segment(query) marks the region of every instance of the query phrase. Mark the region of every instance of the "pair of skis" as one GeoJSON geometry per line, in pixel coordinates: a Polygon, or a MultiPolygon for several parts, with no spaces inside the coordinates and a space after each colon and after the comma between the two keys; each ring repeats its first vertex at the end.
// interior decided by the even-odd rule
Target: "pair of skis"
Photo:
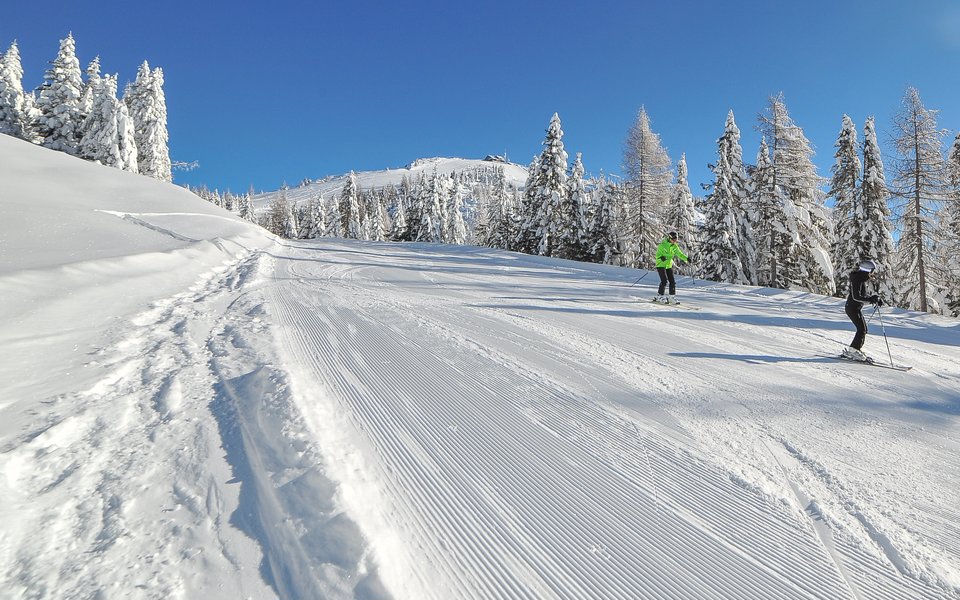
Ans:
{"type": "Polygon", "coordinates": [[[678,303],[674,302],[668,303],[661,302],[655,299],[650,300],[651,303],[665,307],[669,307],[695,311],[700,309],[700,307],[694,306],[689,305],[684,303],[678,303]]]}
{"type": "Polygon", "coordinates": [[[841,354],[842,355],[831,355],[826,357],[853,363],[895,370],[904,372],[912,369],[913,366],[892,364],[888,364],[871,360],[867,361],[862,361],[847,357],[841,354]]]}

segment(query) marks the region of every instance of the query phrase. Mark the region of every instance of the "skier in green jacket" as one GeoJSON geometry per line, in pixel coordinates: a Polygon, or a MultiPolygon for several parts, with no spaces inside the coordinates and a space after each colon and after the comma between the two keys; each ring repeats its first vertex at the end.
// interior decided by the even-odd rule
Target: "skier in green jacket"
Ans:
{"type": "Polygon", "coordinates": [[[658,246],[656,252],[656,268],[660,278],[658,292],[653,301],[669,304],[678,302],[673,298],[676,292],[676,285],[673,272],[673,259],[678,258],[689,264],[689,259],[682,251],[677,243],[678,237],[677,232],[671,231],[658,246]],[[665,287],[669,281],[669,297],[664,295],[665,287]]]}

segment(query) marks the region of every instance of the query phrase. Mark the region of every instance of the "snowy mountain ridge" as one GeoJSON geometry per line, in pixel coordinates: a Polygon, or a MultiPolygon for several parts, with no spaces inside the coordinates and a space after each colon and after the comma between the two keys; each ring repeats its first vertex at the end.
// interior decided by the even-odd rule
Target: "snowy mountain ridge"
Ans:
{"type": "Polygon", "coordinates": [[[953,319],[895,309],[874,314],[865,350],[878,359],[911,363],[910,374],[835,359],[853,334],[840,300],[811,294],[678,278],[678,296],[696,311],[652,304],[655,274],[468,246],[335,239],[280,240],[179,188],[0,136],[0,414],[0,594],[5,598],[168,598],[507,599],[941,599],[960,598],[960,393],[960,325],[953,319]]]}
{"type": "MultiPolygon", "coordinates": [[[[375,189],[391,186],[399,186],[405,176],[412,184],[422,175],[430,175],[434,174],[449,175],[455,172],[462,174],[475,174],[497,168],[502,168],[508,185],[521,190],[525,184],[527,176],[526,167],[517,164],[481,159],[472,159],[441,157],[417,159],[402,168],[391,168],[372,171],[361,171],[355,173],[359,185],[363,190],[375,189]]],[[[320,196],[325,200],[337,195],[342,190],[349,173],[338,175],[331,175],[304,185],[284,190],[290,203],[305,203],[320,196]]],[[[254,205],[258,211],[266,208],[281,190],[275,190],[254,195],[254,205]]]]}

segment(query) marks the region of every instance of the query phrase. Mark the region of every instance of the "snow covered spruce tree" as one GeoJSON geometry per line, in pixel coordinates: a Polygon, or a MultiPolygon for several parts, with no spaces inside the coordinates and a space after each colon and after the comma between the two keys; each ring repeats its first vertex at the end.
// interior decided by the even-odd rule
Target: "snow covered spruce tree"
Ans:
{"type": "Polygon", "coordinates": [[[538,244],[535,238],[536,228],[532,225],[536,222],[539,206],[534,201],[533,196],[528,192],[532,189],[536,175],[539,170],[539,156],[535,156],[527,168],[527,176],[523,188],[523,192],[517,211],[516,236],[509,249],[529,254],[535,253],[538,244]]]}
{"type": "Polygon", "coordinates": [[[240,218],[250,222],[256,222],[256,218],[254,208],[252,202],[252,198],[254,194],[252,186],[247,193],[240,197],[237,211],[240,218]]]}
{"type": "MultiPolygon", "coordinates": [[[[709,166],[715,175],[708,196],[700,203],[704,218],[698,262],[698,272],[702,278],[715,281],[744,284],[751,283],[743,262],[753,263],[753,256],[744,256],[750,243],[741,241],[742,232],[752,232],[747,223],[746,215],[739,209],[743,204],[743,196],[746,192],[743,169],[742,152],[739,141],[739,129],[735,126],[732,110],[728,115],[724,133],[717,141],[718,150],[717,162],[709,166]]],[[[762,152],[766,154],[765,145],[762,152]]]]}
{"type": "Polygon", "coordinates": [[[371,239],[375,241],[386,241],[389,237],[391,226],[388,209],[387,208],[391,195],[395,193],[392,187],[378,190],[376,196],[376,200],[372,208],[371,229],[371,239]]]}
{"type": "Polygon", "coordinates": [[[409,217],[411,215],[413,199],[413,187],[406,175],[404,175],[396,189],[396,199],[393,208],[393,218],[390,236],[391,241],[411,241],[411,233],[409,217]]]}
{"type": "Polygon", "coordinates": [[[296,237],[296,225],[292,208],[287,199],[286,190],[280,190],[271,203],[268,211],[261,223],[263,227],[275,235],[289,239],[296,237]]]}
{"type": "Polygon", "coordinates": [[[944,200],[939,220],[938,253],[944,269],[946,289],[944,313],[953,316],[960,316],[960,133],[955,138],[948,154],[947,166],[949,181],[949,191],[944,200]]]}
{"type": "Polygon", "coordinates": [[[358,239],[366,240],[370,240],[372,236],[372,213],[371,209],[373,205],[375,194],[373,191],[363,191],[360,196],[359,200],[360,216],[360,235],[358,239]]]}
{"type": "Polygon", "coordinates": [[[588,202],[584,179],[585,170],[582,161],[582,153],[577,153],[568,178],[565,184],[567,188],[556,213],[554,217],[555,225],[556,247],[553,255],[562,258],[573,260],[585,260],[585,232],[584,209],[588,202]]]}
{"type": "Polygon", "coordinates": [[[600,181],[597,198],[589,219],[587,235],[587,259],[595,263],[615,265],[620,263],[622,242],[619,236],[618,221],[626,195],[623,186],[610,182],[600,181]]]}
{"type": "Polygon", "coordinates": [[[828,195],[834,199],[834,211],[835,239],[832,255],[836,270],[835,276],[837,294],[846,295],[849,285],[849,274],[863,259],[876,257],[864,255],[865,215],[859,196],[860,192],[861,165],[855,125],[849,115],[843,115],[841,129],[836,144],[835,163],[832,168],[832,176],[828,195]]]}
{"type": "MultiPolygon", "coordinates": [[[[389,240],[394,241],[408,241],[408,227],[406,218],[407,210],[405,197],[402,186],[394,196],[392,213],[393,217],[391,224],[389,235],[389,240]]],[[[406,181],[405,175],[403,180],[406,181]]]]}
{"type": "Polygon", "coordinates": [[[342,221],[339,209],[339,199],[332,197],[325,202],[325,218],[326,228],[324,235],[330,237],[344,237],[342,229],[342,221]]]}
{"type": "Polygon", "coordinates": [[[421,222],[418,229],[419,234],[415,241],[439,243],[443,241],[446,192],[448,183],[444,177],[435,172],[427,181],[427,185],[421,190],[421,196],[423,211],[421,215],[421,222]]]}
{"type": "MultiPolygon", "coordinates": [[[[315,239],[323,236],[326,229],[326,207],[321,194],[316,196],[310,197],[305,205],[300,205],[298,210],[297,221],[299,227],[298,236],[302,239],[315,239]]],[[[241,210],[243,201],[241,197],[240,202],[241,210]]]]}
{"type": "Polygon", "coordinates": [[[109,78],[101,78],[99,71],[99,64],[97,61],[95,71],[85,86],[81,98],[85,116],[80,131],[81,136],[77,154],[82,158],[108,166],[120,166],[119,142],[119,135],[114,105],[116,98],[116,81],[109,78]],[[111,82],[113,86],[113,94],[109,94],[111,82]]]}
{"type": "Polygon", "coordinates": [[[627,243],[628,263],[637,267],[652,268],[654,264],[654,253],[660,237],[664,233],[663,214],[669,195],[672,174],[670,160],[660,141],[660,136],[652,131],[649,116],[642,105],[636,120],[630,129],[625,144],[623,163],[627,196],[624,214],[624,236],[627,243]]]}
{"type": "Polygon", "coordinates": [[[172,167],[169,153],[167,123],[167,112],[163,87],[163,72],[159,67],[151,71],[145,60],[140,67],[135,81],[126,87],[123,100],[133,121],[135,143],[138,151],[139,172],[162,181],[172,182],[172,167]]]}
{"type": "Polygon", "coordinates": [[[697,256],[699,252],[699,237],[695,221],[696,217],[693,197],[688,182],[688,170],[684,152],[677,164],[676,181],[672,187],[671,196],[665,211],[664,222],[665,228],[677,232],[684,244],[687,255],[692,258],[697,256]]]}
{"type": "MultiPolygon", "coordinates": [[[[877,139],[873,117],[869,117],[864,124],[863,157],[863,175],[858,197],[858,206],[862,216],[859,255],[877,260],[882,266],[872,277],[874,288],[878,294],[888,302],[896,302],[896,274],[893,268],[894,246],[889,198],[880,148],[877,139]]],[[[847,288],[838,289],[842,294],[847,288]]]]}
{"type": "Polygon", "coordinates": [[[134,139],[133,125],[125,105],[117,99],[117,76],[107,76],[94,80],[90,93],[91,101],[88,113],[81,128],[82,137],[78,149],[78,154],[83,158],[105,165],[133,172],[138,172],[138,154],[134,139]]]}
{"type": "Polygon", "coordinates": [[[24,92],[22,85],[23,70],[17,43],[14,41],[0,59],[0,133],[9,135],[33,142],[37,142],[37,137],[33,129],[32,97],[24,92]]]}
{"type": "Polygon", "coordinates": [[[384,234],[384,240],[387,241],[391,240],[391,233],[393,229],[393,217],[398,201],[398,191],[395,185],[389,185],[382,189],[383,204],[383,208],[385,212],[384,219],[386,226],[386,230],[384,234]]]}
{"type": "Polygon", "coordinates": [[[941,143],[946,132],[938,128],[936,119],[937,111],[925,108],[917,90],[911,87],[906,91],[900,112],[894,117],[894,140],[898,155],[894,163],[894,180],[891,191],[900,202],[900,234],[897,247],[896,274],[900,286],[897,303],[901,306],[926,312],[930,310],[937,312],[941,309],[935,299],[940,293],[945,271],[932,258],[930,250],[935,244],[937,206],[947,189],[947,176],[941,143]]]}
{"type": "Polygon", "coordinates": [[[752,214],[751,221],[754,225],[754,234],[757,241],[757,253],[755,261],[756,285],[786,289],[790,282],[786,279],[784,265],[793,261],[793,248],[794,240],[787,225],[788,219],[786,205],[783,192],[776,184],[775,172],[766,138],[762,136],[750,187],[752,192],[751,209],[752,214]]]}
{"type": "Polygon", "coordinates": [[[406,218],[407,224],[407,240],[414,242],[429,240],[433,226],[433,219],[427,209],[426,204],[429,194],[430,183],[425,172],[421,172],[417,180],[411,186],[406,218]]]}
{"type": "Polygon", "coordinates": [[[495,173],[493,183],[490,189],[485,207],[485,225],[483,229],[483,237],[477,239],[476,243],[492,248],[511,249],[517,236],[516,217],[515,213],[517,208],[513,197],[507,188],[505,172],[502,167],[498,167],[495,173]]]}
{"type": "Polygon", "coordinates": [[[736,245],[737,254],[740,258],[746,283],[756,283],[757,243],[752,221],[750,186],[743,159],[740,131],[736,123],[733,111],[729,110],[726,120],[722,143],[718,139],[718,151],[722,151],[726,159],[727,172],[726,177],[729,183],[731,204],[737,226],[736,245]]]}
{"type": "Polygon", "coordinates": [[[563,132],[558,114],[554,113],[549,124],[543,144],[544,148],[539,157],[531,166],[531,173],[524,191],[523,206],[523,219],[518,238],[519,249],[523,252],[548,256],[553,256],[558,249],[559,238],[562,227],[560,219],[567,201],[566,173],[568,156],[562,141],[563,132]]]}
{"type": "Polygon", "coordinates": [[[446,212],[447,216],[444,237],[444,241],[451,244],[462,245],[466,243],[467,239],[467,228],[463,217],[464,201],[462,187],[455,178],[449,190],[446,206],[446,212]]]}
{"type": "Polygon", "coordinates": [[[89,64],[86,70],[86,81],[83,82],[80,99],[80,111],[84,121],[93,108],[95,90],[99,88],[101,77],[101,68],[99,56],[96,56],[89,64]]]}
{"type": "Polygon", "coordinates": [[[441,197],[441,188],[444,184],[435,172],[428,179],[425,173],[421,173],[419,180],[412,190],[406,218],[409,232],[408,240],[418,242],[441,242],[443,233],[441,201],[445,199],[441,197]]]}
{"type": "Polygon", "coordinates": [[[451,216],[449,210],[449,203],[452,189],[459,186],[459,175],[453,171],[450,175],[442,174],[437,174],[437,198],[439,210],[439,217],[437,225],[436,241],[444,243],[449,243],[448,234],[449,221],[451,216]]]}
{"type": "Polygon", "coordinates": [[[492,209],[491,190],[486,188],[480,188],[475,193],[474,218],[474,225],[472,235],[473,243],[480,246],[486,246],[489,235],[489,228],[491,221],[490,213],[492,209]]]}
{"type": "Polygon", "coordinates": [[[361,239],[362,233],[360,207],[360,198],[361,192],[357,181],[355,172],[351,171],[343,188],[339,200],[340,230],[342,237],[352,239],[361,239]]]}
{"type": "Polygon", "coordinates": [[[785,246],[770,248],[774,253],[770,260],[769,285],[787,288],[794,287],[829,296],[835,291],[833,267],[830,257],[833,235],[829,213],[824,204],[823,194],[819,187],[821,182],[812,159],[814,152],[802,129],[793,122],[788,113],[781,94],[770,98],[768,108],[759,118],[759,130],[772,146],[772,193],[780,196],[777,202],[783,206],[785,219],[783,223],[767,223],[766,227],[783,228],[790,240],[785,246]]]}
{"type": "Polygon", "coordinates": [[[428,236],[432,226],[429,216],[425,214],[424,202],[428,185],[425,172],[421,172],[416,183],[411,184],[407,194],[407,210],[405,219],[407,226],[403,241],[421,241],[428,236]]]}
{"type": "Polygon", "coordinates": [[[38,113],[34,125],[43,146],[75,155],[79,144],[82,119],[80,108],[80,100],[83,85],[80,64],[75,53],[75,43],[71,33],[60,44],[59,52],[46,72],[44,82],[40,87],[37,103],[38,113]]]}

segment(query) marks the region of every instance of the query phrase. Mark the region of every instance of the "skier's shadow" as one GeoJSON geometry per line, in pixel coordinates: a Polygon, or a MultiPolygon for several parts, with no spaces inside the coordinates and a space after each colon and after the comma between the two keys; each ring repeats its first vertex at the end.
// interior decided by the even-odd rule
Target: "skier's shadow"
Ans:
{"type": "Polygon", "coordinates": [[[776,363],[830,363],[835,362],[835,359],[823,356],[807,357],[760,355],[727,354],[699,352],[676,352],[668,354],[671,356],[685,358],[706,358],[711,359],[734,360],[753,364],[776,363]]]}

